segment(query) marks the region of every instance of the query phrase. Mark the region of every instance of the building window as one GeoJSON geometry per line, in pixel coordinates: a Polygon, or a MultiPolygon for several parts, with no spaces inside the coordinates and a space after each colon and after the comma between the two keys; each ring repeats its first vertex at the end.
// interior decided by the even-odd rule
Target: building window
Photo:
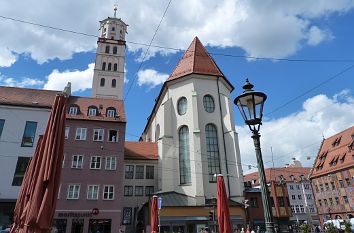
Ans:
{"type": "MultiPolygon", "coordinates": [[[[89,219],[88,231],[86,232],[93,233],[106,233],[111,232],[112,226],[112,220],[110,219],[89,219]]],[[[83,232],[82,230],[80,231],[75,230],[77,229],[83,229],[84,221],[84,219],[82,219],[82,228],[81,227],[73,228],[71,232],[83,232]]],[[[59,232],[59,233],[63,233],[67,231],[64,230],[63,232],[59,232]]],[[[71,220],[74,221],[75,221],[75,219],[71,220]]]]}
{"type": "Polygon", "coordinates": [[[65,127],[65,137],[63,138],[68,139],[69,137],[69,133],[70,127],[65,127]]]}
{"type": "Polygon", "coordinates": [[[142,165],[136,165],[135,178],[136,179],[144,179],[144,166],[142,165]]]}
{"type": "Polygon", "coordinates": [[[154,179],[154,166],[146,166],[146,179],[154,179]]]}
{"type": "Polygon", "coordinates": [[[322,201],[320,200],[318,200],[319,206],[322,206],[322,201]]]}
{"type": "Polygon", "coordinates": [[[117,46],[113,47],[113,54],[117,54],[117,47],[115,47],[117,46]]]}
{"type": "Polygon", "coordinates": [[[116,170],[116,157],[106,157],[106,161],[105,168],[107,170],[116,170]]]}
{"type": "Polygon", "coordinates": [[[25,127],[23,136],[21,146],[24,147],[32,147],[34,143],[35,135],[37,126],[37,122],[27,121],[26,120],[26,125],[25,127]]]}
{"type": "Polygon", "coordinates": [[[182,126],[179,131],[179,164],[180,180],[180,184],[187,184],[191,183],[191,174],[190,161],[189,140],[189,131],[187,126],[182,126]]]}
{"type": "Polygon", "coordinates": [[[111,142],[118,142],[118,131],[116,130],[109,130],[108,133],[108,141],[111,142]]]}
{"type": "Polygon", "coordinates": [[[351,182],[349,178],[345,178],[346,183],[348,187],[351,185],[351,182]]]}
{"type": "Polygon", "coordinates": [[[299,191],[300,189],[300,185],[296,185],[296,187],[299,191]]]}
{"type": "Polygon", "coordinates": [[[115,88],[116,86],[116,79],[112,79],[112,83],[111,84],[112,88],[115,88]]]}
{"type": "Polygon", "coordinates": [[[146,186],[145,189],[145,196],[151,196],[154,192],[154,186],[146,186]]]}
{"type": "Polygon", "coordinates": [[[320,184],[320,189],[322,193],[324,191],[323,186],[323,184],[320,184]]]}
{"type": "Polygon", "coordinates": [[[305,189],[309,189],[309,184],[305,184],[304,187],[305,189]]]}
{"type": "Polygon", "coordinates": [[[294,195],[292,195],[292,200],[295,200],[296,198],[296,196],[294,195]]]}
{"type": "Polygon", "coordinates": [[[98,199],[99,191],[99,185],[88,185],[87,194],[87,199],[92,200],[96,200],[98,199]]]}
{"type": "Polygon", "coordinates": [[[104,185],[103,200],[113,200],[114,198],[114,186],[112,185],[104,185]]]}
{"type": "Polygon", "coordinates": [[[301,205],[300,206],[301,213],[304,213],[304,207],[305,206],[301,205]]]}
{"type": "Polygon", "coordinates": [[[291,190],[295,189],[293,187],[293,185],[289,185],[289,189],[291,190]]]}
{"type": "MultiPolygon", "coordinates": [[[[103,62],[102,65],[102,70],[105,70],[106,68],[106,62],[103,62]]],[[[104,86],[104,78],[103,78],[102,77],[100,86],[104,86]],[[103,79],[103,83],[102,80],[102,78],[103,79]]]]}
{"type": "Polygon", "coordinates": [[[105,53],[109,53],[110,51],[110,46],[107,45],[105,48],[105,53]]]}
{"type": "Polygon", "coordinates": [[[130,225],[132,222],[132,208],[130,207],[124,207],[123,210],[123,217],[122,224],[125,225],[130,225]]]}
{"type": "Polygon", "coordinates": [[[210,113],[214,112],[215,108],[215,105],[213,97],[210,95],[205,95],[203,98],[203,102],[204,108],[206,112],[210,113]]]}
{"type": "Polygon", "coordinates": [[[135,186],[135,196],[143,196],[143,186],[135,186]]]}
{"type": "Polygon", "coordinates": [[[250,201],[250,207],[253,208],[258,208],[258,202],[257,198],[251,198],[250,201]]]}
{"type": "Polygon", "coordinates": [[[279,207],[284,207],[285,206],[283,197],[278,197],[277,200],[278,198],[278,203],[279,207]]]}
{"type": "Polygon", "coordinates": [[[1,139],[2,132],[4,127],[5,121],[4,119],[0,119],[0,137],[1,139]]]}
{"type": "Polygon", "coordinates": [[[12,186],[21,186],[24,176],[25,173],[30,160],[30,157],[18,157],[15,171],[12,183],[12,186]]]}
{"type": "Polygon", "coordinates": [[[76,131],[76,135],[75,139],[78,140],[86,140],[86,135],[87,129],[85,128],[77,128],[76,131]]]}
{"type": "Polygon", "coordinates": [[[294,212],[299,213],[300,211],[299,205],[295,205],[295,209],[296,211],[294,212]]]}
{"type": "Polygon", "coordinates": [[[133,196],[133,186],[124,186],[124,196],[133,196]]]}
{"type": "Polygon", "coordinates": [[[78,107],[76,106],[70,106],[69,109],[69,115],[77,115],[78,113],[78,107]]]}
{"type": "Polygon", "coordinates": [[[309,200],[313,199],[312,198],[312,195],[310,194],[306,194],[306,198],[309,200]]]}
{"type": "Polygon", "coordinates": [[[331,198],[329,198],[329,204],[332,205],[333,205],[333,199],[331,198]]]}
{"type": "Polygon", "coordinates": [[[101,167],[101,157],[99,156],[92,156],[91,159],[90,165],[90,169],[100,169],[101,167]]]}
{"type": "Polygon", "coordinates": [[[302,195],[298,195],[298,199],[301,200],[302,199],[302,195]]]}
{"type": "Polygon", "coordinates": [[[340,189],[341,188],[345,187],[344,186],[344,184],[343,180],[339,180],[340,189]]]}
{"type": "Polygon", "coordinates": [[[324,205],[327,206],[328,204],[327,199],[324,199],[324,205]]]}
{"type": "Polygon", "coordinates": [[[81,169],[83,166],[83,155],[73,155],[72,160],[71,168],[81,169]]]}
{"type": "Polygon", "coordinates": [[[133,179],[134,171],[134,166],[132,165],[125,165],[125,179],[133,179]]]}
{"type": "Polygon", "coordinates": [[[293,205],[290,206],[291,208],[292,213],[295,213],[295,209],[293,205]]]}
{"type": "Polygon", "coordinates": [[[320,192],[319,191],[318,186],[316,184],[315,187],[316,193],[320,192]]]}
{"type": "Polygon", "coordinates": [[[184,115],[186,113],[187,109],[187,99],[185,97],[181,97],[178,101],[177,106],[177,110],[179,115],[184,115]]]}
{"type": "Polygon", "coordinates": [[[94,107],[89,107],[88,112],[88,116],[97,116],[97,109],[94,107]]]}
{"type": "Polygon", "coordinates": [[[205,128],[206,139],[207,149],[208,166],[209,182],[216,182],[216,178],[213,174],[219,174],[221,173],[219,155],[218,140],[217,131],[216,127],[212,124],[207,124],[205,128]]]}
{"type": "Polygon", "coordinates": [[[339,203],[339,197],[335,197],[335,201],[338,206],[339,203]]]}
{"type": "Polygon", "coordinates": [[[291,181],[294,181],[295,179],[294,175],[291,175],[290,177],[291,181]]]}
{"type": "Polygon", "coordinates": [[[70,185],[69,184],[68,189],[67,199],[79,199],[80,185],[70,185]]]}
{"type": "Polygon", "coordinates": [[[112,71],[111,70],[112,66],[111,68],[111,63],[108,63],[108,71],[112,71]]]}
{"type": "Polygon", "coordinates": [[[327,183],[325,183],[325,190],[328,191],[329,189],[329,184],[327,183]]]}
{"type": "Polygon", "coordinates": [[[349,202],[348,197],[347,196],[343,196],[344,203],[348,204],[349,202]]]}
{"type": "Polygon", "coordinates": [[[93,141],[103,141],[104,133],[104,129],[94,129],[93,132],[93,141]]]}
{"type": "Polygon", "coordinates": [[[115,108],[110,107],[110,108],[107,109],[107,115],[106,113],[107,117],[111,117],[111,118],[115,117],[116,113],[116,112],[115,108]]]}
{"type": "MultiPolygon", "coordinates": [[[[115,31],[115,27],[112,27],[112,31],[115,31]]],[[[114,48],[116,48],[115,46],[114,48]]]]}
{"type": "Polygon", "coordinates": [[[113,70],[116,71],[117,71],[117,63],[114,63],[113,70]]]}

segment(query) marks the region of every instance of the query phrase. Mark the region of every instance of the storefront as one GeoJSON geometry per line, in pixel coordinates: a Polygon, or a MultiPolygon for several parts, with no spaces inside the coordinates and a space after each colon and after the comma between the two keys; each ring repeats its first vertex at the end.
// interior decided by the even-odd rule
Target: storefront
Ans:
{"type": "Polygon", "coordinates": [[[100,211],[97,209],[90,211],[56,211],[53,222],[53,227],[52,232],[59,233],[82,233],[86,232],[91,233],[112,233],[119,232],[120,228],[120,212],[108,212],[100,211]]]}

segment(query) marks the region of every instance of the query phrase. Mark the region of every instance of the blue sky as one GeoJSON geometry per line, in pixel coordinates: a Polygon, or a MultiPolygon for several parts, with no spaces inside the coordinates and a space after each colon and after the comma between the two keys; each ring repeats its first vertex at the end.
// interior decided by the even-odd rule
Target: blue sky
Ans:
{"type": "MultiPolygon", "coordinates": [[[[290,162],[290,157],[296,157],[307,165],[311,165],[312,160],[306,161],[305,156],[315,157],[323,135],[327,137],[353,125],[354,105],[354,68],[336,77],[332,77],[354,64],[354,33],[351,26],[354,21],[354,1],[321,1],[317,4],[301,1],[218,1],[172,1],[153,44],[182,49],[186,49],[194,36],[198,36],[211,54],[228,54],[241,57],[212,55],[216,62],[235,88],[231,95],[233,99],[241,92],[245,78],[249,78],[257,90],[265,92],[269,97],[265,105],[265,120],[262,130],[262,144],[265,161],[269,160],[271,146],[277,161],[275,165],[280,166],[290,162]],[[241,56],[268,57],[287,59],[304,59],[307,61],[279,61],[268,59],[248,59],[241,56]],[[275,112],[269,113],[298,96],[298,98],[275,112]],[[316,62],[312,60],[337,60],[329,62],[316,62]],[[186,7],[189,13],[184,14],[186,7]]],[[[64,83],[72,78],[74,95],[90,96],[91,90],[92,71],[89,67],[95,60],[95,50],[96,38],[67,33],[20,23],[0,18],[0,28],[3,32],[0,36],[0,85],[22,86],[32,88],[47,88],[62,89],[64,83]]],[[[137,140],[143,129],[161,87],[161,81],[169,75],[182,55],[182,52],[152,48],[148,58],[143,64],[141,71],[152,70],[154,75],[137,75],[140,59],[146,47],[128,43],[126,54],[126,89],[133,84],[131,91],[126,96],[126,111],[128,119],[126,139],[137,140]]],[[[32,1],[17,6],[11,1],[1,1],[0,6],[0,15],[91,34],[98,35],[98,21],[112,14],[113,1],[102,5],[100,0],[51,3],[32,1]],[[41,10],[34,10],[28,6],[33,6],[41,10]]],[[[168,2],[155,0],[148,4],[143,1],[134,5],[128,1],[119,1],[118,15],[129,25],[126,41],[149,43],[168,2]]],[[[251,140],[238,112],[234,108],[236,126],[239,133],[243,164],[255,164],[251,140]]]]}

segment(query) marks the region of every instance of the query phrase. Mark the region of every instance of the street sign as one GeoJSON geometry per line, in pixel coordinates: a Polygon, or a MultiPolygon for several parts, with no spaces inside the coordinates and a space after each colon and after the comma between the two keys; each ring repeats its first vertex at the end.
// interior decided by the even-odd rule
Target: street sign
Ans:
{"type": "Polygon", "coordinates": [[[158,197],[158,209],[161,209],[162,207],[162,197],[158,197]]]}

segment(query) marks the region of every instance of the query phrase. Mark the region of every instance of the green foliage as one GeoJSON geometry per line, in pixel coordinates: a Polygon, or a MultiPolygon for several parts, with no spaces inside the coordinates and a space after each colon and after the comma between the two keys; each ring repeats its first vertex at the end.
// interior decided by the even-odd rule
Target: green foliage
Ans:
{"type": "Polygon", "coordinates": [[[337,229],[336,228],[333,224],[334,223],[329,223],[331,224],[327,224],[326,227],[326,233],[337,233],[337,229]]]}
{"type": "Polygon", "coordinates": [[[308,224],[302,224],[301,227],[301,233],[310,233],[309,226],[308,224]]]}
{"type": "Polygon", "coordinates": [[[351,231],[351,223],[346,221],[345,224],[345,231],[346,233],[350,233],[351,231]]]}

